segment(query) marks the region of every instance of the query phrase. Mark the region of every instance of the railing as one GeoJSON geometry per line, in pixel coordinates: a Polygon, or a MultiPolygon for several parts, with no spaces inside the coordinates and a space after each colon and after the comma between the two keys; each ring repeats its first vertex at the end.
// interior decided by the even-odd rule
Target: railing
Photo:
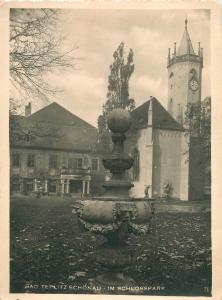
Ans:
{"type": "Polygon", "coordinates": [[[185,54],[183,55],[177,56],[173,57],[168,60],[168,66],[172,64],[172,63],[179,62],[189,61],[194,62],[199,62],[203,63],[203,60],[201,56],[192,54],[185,54]]]}
{"type": "Polygon", "coordinates": [[[65,175],[80,174],[89,174],[91,173],[91,169],[89,168],[74,168],[76,169],[70,168],[67,168],[63,169],[59,172],[61,172],[61,175],[65,175]]]}

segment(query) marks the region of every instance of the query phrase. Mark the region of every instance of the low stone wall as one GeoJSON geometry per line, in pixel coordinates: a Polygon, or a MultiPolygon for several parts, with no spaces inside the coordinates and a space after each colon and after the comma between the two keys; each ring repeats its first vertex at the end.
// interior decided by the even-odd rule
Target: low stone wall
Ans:
{"type": "Polygon", "coordinates": [[[171,213],[181,213],[191,213],[206,212],[210,212],[211,210],[211,205],[210,201],[205,201],[199,202],[201,201],[196,202],[178,201],[179,202],[175,201],[171,202],[170,200],[168,201],[154,201],[155,212],[158,213],[168,212],[171,213]]]}

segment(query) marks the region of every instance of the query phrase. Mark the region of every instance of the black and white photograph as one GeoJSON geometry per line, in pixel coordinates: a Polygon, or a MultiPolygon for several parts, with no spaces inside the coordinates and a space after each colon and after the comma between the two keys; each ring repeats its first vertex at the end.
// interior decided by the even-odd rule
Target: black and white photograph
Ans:
{"type": "Polygon", "coordinates": [[[20,5],[9,9],[8,47],[9,65],[9,130],[8,134],[9,146],[9,200],[9,294],[133,295],[142,296],[212,296],[211,147],[211,63],[212,14],[210,9],[150,9],[104,8],[92,8],[24,7],[20,5]]]}

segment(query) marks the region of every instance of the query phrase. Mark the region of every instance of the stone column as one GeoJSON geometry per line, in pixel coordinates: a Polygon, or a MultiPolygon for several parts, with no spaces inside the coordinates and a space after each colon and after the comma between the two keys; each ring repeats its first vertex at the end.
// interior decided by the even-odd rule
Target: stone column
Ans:
{"type": "Polygon", "coordinates": [[[87,183],[87,194],[91,193],[90,192],[90,181],[85,182],[87,183]]]}
{"type": "Polygon", "coordinates": [[[62,185],[61,189],[61,193],[64,194],[64,180],[61,180],[61,185],[62,185]]]}
{"type": "Polygon", "coordinates": [[[24,179],[22,179],[20,185],[20,193],[23,193],[24,191],[24,179]]]}
{"type": "Polygon", "coordinates": [[[85,192],[85,183],[86,183],[84,179],[82,182],[82,193],[84,196],[85,192]]]}
{"type": "Polygon", "coordinates": [[[66,189],[67,194],[69,194],[69,188],[70,180],[67,180],[67,184],[66,189]]]}
{"type": "Polygon", "coordinates": [[[37,179],[35,177],[34,182],[34,192],[37,192],[37,179]]]}
{"type": "Polygon", "coordinates": [[[49,192],[48,191],[48,180],[45,180],[45,193],[49,192]]]}

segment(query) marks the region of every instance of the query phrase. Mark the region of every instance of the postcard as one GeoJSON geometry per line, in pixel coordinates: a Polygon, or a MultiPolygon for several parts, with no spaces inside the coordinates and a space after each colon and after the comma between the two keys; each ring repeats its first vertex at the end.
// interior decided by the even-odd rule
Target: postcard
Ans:
{"type": "Polygon", "coordinates": [[[206,2],[44,2],[2,2],[0,11],[1,36],[1,121],[2,151],[0,175],[2,184],[0,189],[2,214],[1,243],[1,286],[0,299],[37,299],[81,297],[156,297],[208,297],[221,300],[221,246],[220,229],[221,189],[218,181],[220,177],[221,109],[219,94],[221,78],[221,4],[212,1],[206,2]]]}

